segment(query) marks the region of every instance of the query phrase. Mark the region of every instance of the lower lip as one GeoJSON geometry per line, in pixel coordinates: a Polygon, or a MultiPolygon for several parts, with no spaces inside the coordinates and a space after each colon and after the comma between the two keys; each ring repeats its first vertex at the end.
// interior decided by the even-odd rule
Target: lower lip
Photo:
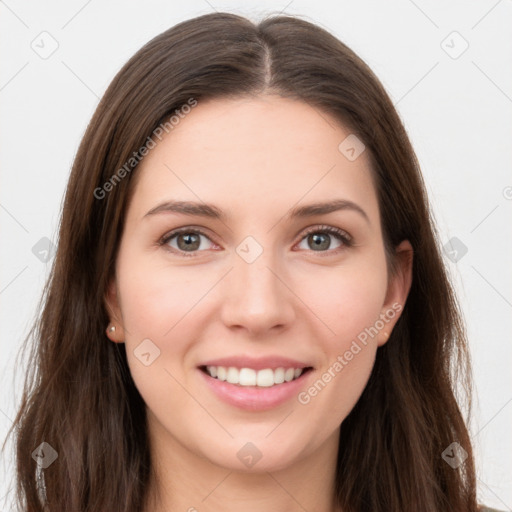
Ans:
{"type": "Polygon", "coordinates": [[[222,400],[227,403],[236,407],[250,411],[261,411],[270,409],[278,406],[289,400],[298,394],[303,387],[312,370],[308,370],[298,378],[291,381],[269,387],[260,387],[250,386],[246,387],[232,384],[212,377],[200,369],[198,370],[211,390],[222,400]]]}

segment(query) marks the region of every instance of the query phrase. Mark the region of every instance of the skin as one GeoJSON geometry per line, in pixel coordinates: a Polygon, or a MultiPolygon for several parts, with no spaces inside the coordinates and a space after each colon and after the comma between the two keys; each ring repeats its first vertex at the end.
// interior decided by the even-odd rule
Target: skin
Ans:
{"type": "Polygon", "coordinates": [[[369,379],[378,347],[385,343],[399,317],[399,312],[350,360],[308,404],[300,404],[296,396],[279,407],[263,412],[249,412],[220,401],[206,386],[197,366],[206,360],[231,355],[279,355],[307,362],[314,367],[302,389],[307,390],[348,350],[357,336],[397,304],[404,306],[411,283],[412,248],[407,240],[397,247],[399,270],[389,283],[376,192],[372,182],[367,150],[350,162],[337,147],[351,133],[332,117],[302,102],[270,95],[246,98],[202,101],[140,162],[134,195],[128,209],[115,271],[106,298],[115,332],[107,333],[112,341],[125,344],[132,377],[146,404],[152,456],[156,477],[151,483],[148,510],[219,511],[335,511],[334,486],[339,427],[357,401],[369,379]],[[167,200],[211,202],[226,213],[226,221],[169,212],[145,216],[152,208],[167,200]],[[334,199],[352,200],[366,212],[368,219],[349,209],[294,220],[285,217],[291,208],[334,199]],[[157,242],[173,229],[198,226],[207,233],[191,258],[178,246],[179,236],[161,246],[157,242]],[[328,233],[320,250],[304,232],[317,225],[320,236],[324,225],[340,228],[352,236],[353,246],[347,246],[328,233]],[[148,338],[160,349],[160,355],[147,367],[133,354],[139,343],[148,338]],[[250,264],[235,251],[246,236],[252,236],[264,251],[250,264]],[[249,469],[238,459],[237,452],[249,441],[263,454],[260,460],[249,469]]]}

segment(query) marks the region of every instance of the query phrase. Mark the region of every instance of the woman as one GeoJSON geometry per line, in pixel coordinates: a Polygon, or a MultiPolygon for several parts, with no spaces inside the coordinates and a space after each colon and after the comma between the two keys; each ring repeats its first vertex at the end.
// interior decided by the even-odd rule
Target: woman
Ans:
{"type": "Polygon", "coordinates": [[[451,285],[444,269],[420,171],[412,147],[389,97],[368,67],[346,46],[318,26],[282,15],[255,24],[237,15],[218,13],[183,22],[148,42],[118,73],[98,106],[76,156],[66,194],[56,258],[45,293],[42,314],[32,333],[38,341],[16,421],[18,498],[24,510],[129,511],[202,510],[429,511],[477,511],[475,473],[470,438],[454,394],[456,371],[469,390],[470,378],[465,332],[451,285]]]}

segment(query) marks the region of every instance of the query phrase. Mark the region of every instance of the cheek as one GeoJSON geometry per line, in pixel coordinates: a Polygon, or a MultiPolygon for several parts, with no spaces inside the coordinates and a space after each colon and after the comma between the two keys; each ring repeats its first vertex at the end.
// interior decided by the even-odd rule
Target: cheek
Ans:
{"type": "Polygon", "coordinates": [[[339,424],[351,411],[366,386],[374,364],[377,347],[377,331],[375,326],[379,320],[387,289],[387,277],[384,265],[375,260],[374,265],[365,265],[348,267],[317,274],[301,281],[301,292],[305,301],[328,328],[317,331],[318,346],[324,354],[322,367],[317,370],[315,379],[299,398],[299,402],[311,411],[318,411],[318,414],[326,414],[329,427],[339,424]]]}
{"type": "MultiPolygon", "coordinates": [[[[201,298],[212,285],[214,276],[200,278],[194,270],[181,269],[169,269],[153,259],[130,256],[128,249],[119,260],[117,271],[119,292],[122,299],[121,304],[123,323],[125,330],[125,343],[128,363],[134,380],[145,399],[160,395],[159,389],[179,391],[179,386],[171,375],[182,381],[181,367],[194,337],[190,327],[201,322],[194,322],[194,315],[199,309],[201,298]]],[[[175,392],[172,396],[180,396],[175,392]]]]}
{"type": "Polygon", "coordinates": [[[349,265],[335,269],[331,268],[308,274],[304,273],[297,282],[297,287],[300,295],[317,317],[321,319],[326,326],[323,338],[330,341],[328,346],[334,346],[338,349],[342,349],[362,332],[374,325],[379,318],[385,298],[387,286],[387,280],[386,269],[382,263],[376,261],[371,265],[349,265]]]}
{"type": "Polygon", "coordinates": [[[374,364],[376,352],[375,346],[361,344],[356,342],[355,344],[350,343],[341,349],[320,369],[316,373],[315,378],[305,390],[299,394],[298,401],[304,408],[304,412],[313,416],[324,418],[323,428],[328,432],[341,424],[355,406],[367,384],[374,364]]]}
{"type": "Polygon", "coordinates": [[[126,260],[119,268],[120,283],[119,287],[122,298],[122,309],[124,323],[132,338],[148,337],[162,340],[198,303],[214,282],[215,276],[201,276],[197,270],[184,268],[169,269],[160,263],[152,264],[152,260],[148,258],[148,263],[140,264],[126,260]]]}
{"type": "Polygon", "coordinates": [[[133,258],[127,258],[119,264],[119,289],[122,300],[123,321],[126,333],[125,344],[130,372],[137,388],[150,410],[162,413],[172,404],[172,410],[181,410],[190,406],[188,394],[183,392],[182,386],[185,382],[186,376],[183,371],[184,362],[195,337],[190,327],[202,323],[194,321],[194,314],[200,310],[200,302],[206,291],[212,286],[213,278],[191,278],[192,270],[162,268],[162,264],[141,264],[133,258]]]}

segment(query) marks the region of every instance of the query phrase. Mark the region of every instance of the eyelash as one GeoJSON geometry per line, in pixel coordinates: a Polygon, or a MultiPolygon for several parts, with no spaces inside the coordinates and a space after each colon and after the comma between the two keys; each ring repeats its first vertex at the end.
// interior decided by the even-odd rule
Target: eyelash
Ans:
{"type": "MultiPolygon", "coordinates": [[[[344,248],[348,248],[353,246],[353,241],[351,236],[343,230],[331,226],[321,225],[309,228],[305,231],[299,243],[310,234],[317,233],[329,234],[339,238],[337,239],[343,243],[343,246],[332,250],[322,251],[310,251],[313,252],[318,252],[320,256],[327,256],[338,252],[344,248]]],[[[207,238],[211,241],[209,235],[200,229],[185,227],[173,231],[163,236],[158,242],[158,246],[164,246],[173,238],[182,233],[191,234],[200,234],[207,238]]],[[[196,257],[198,252],[199,253],[204,251],[197,251],[189,252],[177,250],[173,248],[166,248],[166,249],[179,254],[185,257],[196,257]]]]}

